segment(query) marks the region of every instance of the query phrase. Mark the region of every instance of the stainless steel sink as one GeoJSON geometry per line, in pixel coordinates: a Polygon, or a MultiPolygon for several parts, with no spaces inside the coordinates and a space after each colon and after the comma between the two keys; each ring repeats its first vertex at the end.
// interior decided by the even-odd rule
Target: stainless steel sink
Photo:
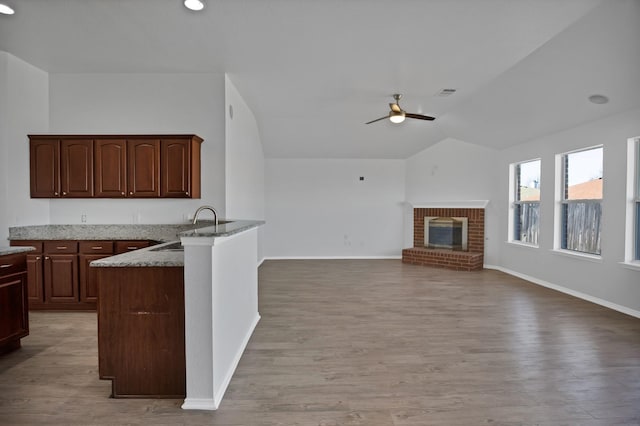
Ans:
{"type": "Polygon", "coordinates": [[[172,243],[153,248],[149,251],[157,251],[176,252],[180,252],[184,251],[184,245],[183,247],[180,241],[177,241],[172,243]]]}

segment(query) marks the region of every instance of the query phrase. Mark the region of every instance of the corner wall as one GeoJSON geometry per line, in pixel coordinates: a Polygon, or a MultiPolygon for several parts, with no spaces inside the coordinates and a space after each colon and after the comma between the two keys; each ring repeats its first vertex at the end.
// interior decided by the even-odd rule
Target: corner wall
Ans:
{"type": "MultiPolygon", "coordinates": [[[[498,183],[497,151],[449,138],[409,158],[406,165],[406,200],[411,203],[468,201],[473,200],[490,200],[485,210],[485,249],[484,254],[486,263],[496,263],[499,257],[498,214],[499,201],[498,196],[501,188],[498,183]]],[[[413,247],[413,206],[405,205],[404,248],[413,247]]]]}
{"type": "Polygon", "coordinates": [[[8,245],[8,228],[14,226],[49,223],[49,200],[30,199],[29,174],[29,148],[27,134],[47,131],[49,123],[49,82],[47,73],[6,52],[0,52],[0,201],[0,245],[8,245]]]}
{"type": "Polygon", "coordinates": [[[640,108],[632,111],[619,114],[528,142],[501,152],[498,167],[500,174],[499,188],[501,198],[498,202],[500,251],[500,259],[495,265],[506,270],[580,296],[632,311],[640,316],[640,271],[628,269],[618,263],[624,261],[625,233],[627,139],[640,135],[640,108]],[[604,145],[604,174],[602,232],[602,261],[592,261],[577,257],[567,257],[553,252],[554,219],[555,154],[601,144],[604,145]],[[541,157],[541,202],[539,248],[533,248],[507,243],[509,163],[541,157]]]}
{"type": "Polygon", "coordinates": [[[267,258],[364,258],[387,257],[400,258],[402,249],[402,237],[405,160],[285,159],[266,159],[266,203],[265,254],[267,258]]]}
{"type": "Polygon", "coordinates": [[[156,199],[150,200],[130,199],[51,199],[51,224],[76,224],[81,222],[81,214],[86,215],[87,223],[174,223],[185,222],[201,204],[209,204],[215,206],[224,218],[225,212],[224,76],[220,74],[50,74],[50,104],[51,116],[49,133],[67,134],[196,133],[204,139],[202,146],[202,199],[156,199]]]}
{"type": "MultiPolygon", "coordinates": [[[[259,220],[265,220],[265,178],[264,155],[257,122],[253,113],[242,97],[233,83],[229,75],[225,75],[225,82],[225,180],[226,214],[227,218],[259,220]]],[[[258,232],[258,262],[262,262],[263,256],[264,227],[259,227],[258,232]]]]}

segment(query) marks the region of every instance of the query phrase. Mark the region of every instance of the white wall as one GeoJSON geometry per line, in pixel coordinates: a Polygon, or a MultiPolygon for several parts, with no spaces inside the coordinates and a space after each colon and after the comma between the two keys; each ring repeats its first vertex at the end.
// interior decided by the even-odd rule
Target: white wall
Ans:
{"type": "Polygon", "coordinates": [[[202,199],[185,200],[173,199],[169,200],[155,199],[151,200],[59,199],[51,200],[51,223],[80,223],[81,215],[85,214],[89,223],[174,223],[183,221],[201,205],[210,204],[218,209],[223,217],[225,213],[224,78],[223,74],[50,74],[50,128],[48,133],[68,134],[187,133],[196,133],[204,139],[202,146],[202,199]]]}
{"type": "Polygon", "coordinates": [[[501,152],[499,166],[500,176],[499,227],[501,260],[499,266],[547,283],[640,312],[640,271],[627,269],[618,263],[624,261],[626,164],[627,138],[640,136],[640,110],[633,110],[538,139],[501,152]],[[555,154],[591,146],[604,144],[604,190],[602,228],[602,262],[594,262],[579,258],[562,256],[553,251],[554,216],[555,154]],[[539,248],[524,247],[507,243],[508,199],[508,167],[511,163],[538,157],[542,159],[541,192],[541,206],[539,248]]]}
{"type": "MultiPolygon", "coordinates": [[[[496,199],[502,188],[498,185],[499,173],[497,166],[498,151],[482,147],[453,139],[447,139],[409,158],[406,167],[406,200],[410,202],[435,202],[481,200],[490,200],[485,212],[485,263],[493,263],[497,261],[500,245],[497,236],[499,206],[496,199]]],[[[404,243],[405,247],[413,247],[412,208],[408,205],[405,209],[405,218],[404,243]]]]}
{"type": "Polygon", "coordinates": [[[6,245],[9,227],[36,223],[38,224],[49,223],[49,200],[34,200],[30,199],[29,176],[29,148],[27,134],[47,131],[49,118],[48,99],[48,74],[8,53],[0,52],[0,201],[0,245],[6,245]]]}
{"type": "Polygon", "coordinates": [[[363,160],[267,159],[265,164],[266,194],[265,256],[269,258],[288,257],[400,257],[402,248],[402,239],[405,161],[401,160],[363,160]]]}
{"type": "MultiPolygon", "coordinates": [[[[264,155],[258,125],[253,113],[240,94],[228,75],[225,75],[225,156],[226,160],[225,177],[226,214],[228,218],[261,220],[265,219],[264,155]],[[231,118],[230,108],[234,111],[231,118]]],[[[263,260],[263,227],[258,230],[258,261],[263,260]]]]}

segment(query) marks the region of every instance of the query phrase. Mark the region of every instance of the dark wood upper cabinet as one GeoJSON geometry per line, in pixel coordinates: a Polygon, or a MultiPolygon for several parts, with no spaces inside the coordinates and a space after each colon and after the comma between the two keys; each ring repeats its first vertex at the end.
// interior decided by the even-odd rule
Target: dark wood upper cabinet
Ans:
{"type": "Polygon", "coordinates": [[[78,140],[61,140],[60,145],[60,179],[61,193],[62,197],[75,198],[82,197],[80,198],[92,197],[94,193],[94,186],[93,181],[94,145],[92,139],[78,140]]]}
{"type": "Polygon", "coordinates": [[[198,138],[185,138],[183,139],[165,139],[161,140],[161,197],[174,198],[200,198],[200,146],[201,140],[198,138]]]}
{"type": "Polygon", "coordinates": [[[201,165],[200,146],[203,140],[195,135],[29,135],[30,141],[31,198],[160,198],[200,198],[201,165]]]}
{"type": "Polygon", "coordinates": [[[148,198],[149,197],[160,197],[160,140],[130,139],[127,143],[128,183],[128,196],[148,198]]]}
{"type": "Polygon", "coordinates": [[[94,143],[94,151],[95,167],[94,171],[95,185],[95,196],[107,198],[124,198],[127,194],[127,147],[125,139],[97,139],[94,143]]]}
{"type": "Polygon", "coordinates": [[[30,141],[30,189],[32,198],[49,198],[58,197],[60,193],[60,142],[56,139],[36,139],[32,138],[30,141]]]}

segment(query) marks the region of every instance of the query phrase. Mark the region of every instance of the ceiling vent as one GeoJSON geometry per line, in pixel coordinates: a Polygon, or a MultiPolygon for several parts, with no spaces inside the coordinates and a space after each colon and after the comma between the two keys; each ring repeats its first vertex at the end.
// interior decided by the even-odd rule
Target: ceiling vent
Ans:
{"type": "Polygon", "coordinates": [[[446,97],[451,95],[455,93],[456,91],[456,89],[448,88],[444,88],[446,89],[443,89],[439,92],[438,92],[437,96],[442,97],[446,97]]]}

